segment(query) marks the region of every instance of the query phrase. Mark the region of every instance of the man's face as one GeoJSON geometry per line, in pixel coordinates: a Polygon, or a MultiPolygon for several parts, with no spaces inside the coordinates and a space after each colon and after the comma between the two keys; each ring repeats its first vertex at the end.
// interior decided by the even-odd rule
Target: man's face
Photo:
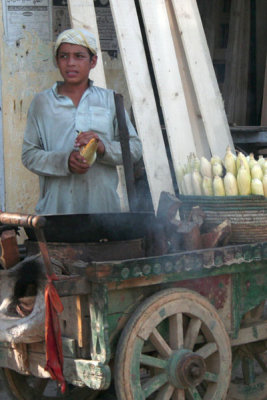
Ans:
{"type": "Polygon", "coordinates": [[[97,57],[95,54],[91,59],[87,48],[83,46],[74,44],[66,43],[62,43],[58,49],[57,58],[57,64],[61,74],[65,82],[71,84],[79,84],[87,81],[91,69],[95,67],[97,61],[97,57]]]}

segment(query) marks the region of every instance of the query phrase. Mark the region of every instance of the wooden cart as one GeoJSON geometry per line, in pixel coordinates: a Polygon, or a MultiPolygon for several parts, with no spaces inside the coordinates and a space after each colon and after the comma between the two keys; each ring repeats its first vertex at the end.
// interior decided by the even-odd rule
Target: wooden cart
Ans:
{"type": "MultiPolygon", "coordinates": [[[[54,282],[64,306],[64,311],[60,316],[63,342],[64,364],[64,375],[68,383],[67,393],[63,396],[54,389],[48,373],[44,370],[45,362],[45,342],[14,344],[5,342],[0,344],[0,363],[6,386],[17,400],[49,400],[54,399],[83,400],[96,398],[126,400],[201,400],[262,400],[267,399],[267,320],[263,308],[267,294],[267,276],[266,271],[267,243],[244,244],[204,250],[178,252],[159,256],[154,255],[107,261],[87,261],[83,250],[65,243],[52,243],[47,245],[51,256],[60,260],[72,272],[67,278],[54,282]]],[[[29,245],[26,253],[34,252],[29,245]]]]}

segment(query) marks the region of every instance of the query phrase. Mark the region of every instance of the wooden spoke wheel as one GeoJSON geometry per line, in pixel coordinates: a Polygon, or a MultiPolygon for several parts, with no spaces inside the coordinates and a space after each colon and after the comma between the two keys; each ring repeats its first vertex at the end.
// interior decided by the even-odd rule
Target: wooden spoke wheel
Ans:
{"type": "Polygon", "coordinates": [[[194,292],[182,289],[168,289],[155,294],[142,303],[125,326],[117,347],[115,362],[115,384],[118,400],[141,400],[145,399],[162,400],[224,400],[226,396],[231,375],[231,346],[226,330],[214,307],[203,297],[194,292]]]}
{"type": "Polygon", "coordinates": [[[86,387],[79,388],[79,387],[68,385],[65,393],[63,396],[61,393],[56,382],[50,379],[44,379],[20,374],[10,369],[4,368],[1,371],[1,377],[6,388],[11,397],[16,400],[92,400],[97,398],[99,392],[94,391],[86,387]]]}
{"type": "MultiPolygon", "coordinates": [[[[253,342],[234,347],[232,353],[233,361],[232,374],[232,378],[229,390],[229,400],[267,400],[267,339],[266,341],[253,342]]],[[[245,314],[242,323],[243,326],[256,324],[260,320],[266,320],[265,301],[263,302],[252,310],[245,314]]]]}
{"type": "Polygon", "coordinates": [[[232,380],[229,391],[229,400],[267,400],[267,341],[264,342],[257,342],[240,346],[233,349],[233,365],[232,380]]]}

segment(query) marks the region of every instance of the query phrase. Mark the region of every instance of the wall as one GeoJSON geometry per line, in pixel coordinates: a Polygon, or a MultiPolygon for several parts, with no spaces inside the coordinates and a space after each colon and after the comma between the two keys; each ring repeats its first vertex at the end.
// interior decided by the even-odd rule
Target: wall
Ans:
{"type": "Polygon", "coordinates": [[[39,189],[38,180],[35,175],[26,170],[22,165],[21,160],[21,148],[26,121],[27,111],[34,94],[50,86],[59,76],[52,59],[52,42],[49,40],[42,40],[39,36],[38,32],[34,33],[27,31],[27,26],[24,27],[23,38],[19,35],[15,42],[8,40],[6,31],[4,27],[3,10],[4,3],[0,0],[0,4],[1,70],[2,94],[2,123],[4,158],[5,184],[5,210],[11,212],[32,213],[38,198],[39,189]]]}

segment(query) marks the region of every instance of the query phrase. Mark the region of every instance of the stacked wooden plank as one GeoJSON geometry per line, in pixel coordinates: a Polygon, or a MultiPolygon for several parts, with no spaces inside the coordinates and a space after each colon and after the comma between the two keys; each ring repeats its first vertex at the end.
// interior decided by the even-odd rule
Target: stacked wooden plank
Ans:
{"type": "MultiPolygon", "coordinates": [[[[196,0],[118,0],[110,0],[110,4],[132,105],[137,130],[143,144],[143,156],[154,206],[156,210],[161,191],[174,193],[173,182],[162,132],[162,122],[159,117],[157,100],[158,96],[165,125],[172,163],[176,172],[180,163],[184,163],[191,152],[208,157],[213,153],[223,157],[227,145],[233,146],[220,92],[217,83],[197,6],[196,0]],[[156,84],[153,88],[147,59],[151,59],[156,84]],[[149,54],[145,51],[144,41],[148,42],[149,54]],[[140,23],[145,29],[141,30],[140,23]]],[[[98,36],[93,0],[69,1],[70,18],[74,27],[82,26],[93,31],[98,36]]],[[[98,75],[94,77],[97,84],[104,83],[104,69],[98,68],[98,75]]]]}

